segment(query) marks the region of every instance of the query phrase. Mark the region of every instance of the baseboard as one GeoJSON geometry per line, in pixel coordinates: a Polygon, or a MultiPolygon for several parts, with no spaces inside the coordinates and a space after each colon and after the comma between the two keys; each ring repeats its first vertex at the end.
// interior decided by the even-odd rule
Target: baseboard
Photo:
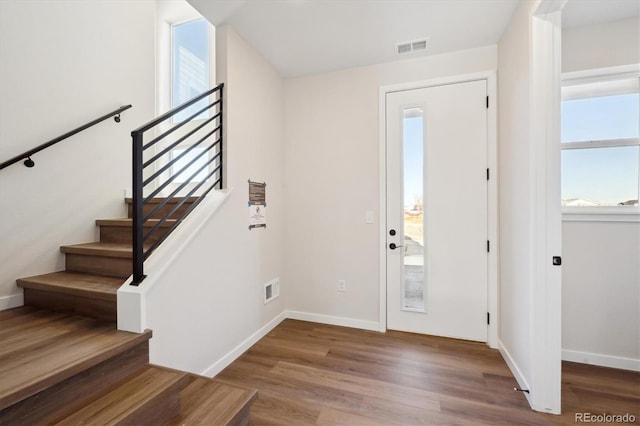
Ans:
{"type": "Polygon", "coordinates": [[[562,349],[562,360],[599,366],[635,371],[640,371],[640,359],[627,358],[584,352],[562,349]]]}
{"type": "Polygon", "coordinates": [[[286,318],[286,312],[282,312],[268,323],[242,342],[207,369],[200,374],[209,377],[213,377],[215,376],[239,357],[253,345],[266,335],[278,325],[286,318]]]}
{"type": "Polygon", "coordinates": [[[344,317],[333,316],[311,313],[296,311],[286,311],[286,317],[292,319],[339,326],[375,331],[379,331],[379,324],[378,322],[362,320],[344,317]]]}
{"type": "Polygon", "coordinates": [[[294,311],[284,311],[229,352],[200,374],[212,378],[238,358],[253,345],[265,336],[285,319],[293,319],[346,327],[377,331],[379,326],[377,322],[360,320],[349,318],[331,316],[294,311]]]}
{"type": "Polygon", "coordinates": [[[19,294],[11,295],[10,296],[0,297],[0,311],[14,308],[24,306],[24,297],[22,293],[19,294]]]}
{"type": "MultiPolygon", "coordinates": [[[[498,339],[498,349],[499,351],[517,382],[520,388],[530,390],[530,387],[527,381],[522,372],[513,358],[500,339],[498,339]]],[[[524,391],[523,393],[532,408],[531,394],[524,391]]]]}

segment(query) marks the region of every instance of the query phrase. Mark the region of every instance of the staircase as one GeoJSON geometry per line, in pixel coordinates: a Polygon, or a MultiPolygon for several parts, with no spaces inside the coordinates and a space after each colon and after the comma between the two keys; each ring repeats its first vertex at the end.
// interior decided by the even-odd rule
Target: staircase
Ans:
{"type": "MultiPolygon", "coordinates": [[[[71,425],[85,424],[98,425],[122,424],[141,425],[203,425],[250,424],[250,405],[257,397],[257,391],[221,383],[209,378],[150,365],[148,348],[151,331],[139,334],[116,330],[117,309],[116,291],[132,273],[131,210],[129,206],[129,218],[99,220],[95,222],[100,228],[100,241],[60,247],[65,256],[65,271],[18,279],[16,284],[23,288],[25,306],[0,312],[0,425],[25,425],[48,424],[71,425]]],[[[168,230],[182,212],[178,211],[162,226],[168,230]]],[[[164,208],[167,214],[181,199],[172,199],[164,208]]],[[[147,213],[163,199],[157,199],[145,207],[147,213]]],[[[157,222],[152,219],[144,226],[154,226],[157,222]]],[[[182,206],[188,209],[191,199],[182,206]]]]}

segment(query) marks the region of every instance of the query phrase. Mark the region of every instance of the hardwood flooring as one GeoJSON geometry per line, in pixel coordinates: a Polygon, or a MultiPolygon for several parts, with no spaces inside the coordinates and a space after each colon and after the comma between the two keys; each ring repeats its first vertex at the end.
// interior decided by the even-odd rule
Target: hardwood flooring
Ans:
{"type": "Polygon", "coordinates": [[[575,413],[588,412],[595,414],[632,414],[640,423],[640,374],[570,363],[563,364],[563,416],[553,416],[532,411],[522,393],[512,390],[517,384],[499,353],[479,343],[390,331],[385,334],[291,320],[285,320],[215,378],[228,383],[258,389],[259,397],[252,407],[252,420],[255,425],[457,425],[507,424],[536,425],[575,424],[575,413]]]}
{"type": "Polygon", "coordinates": [[[135,334],[116,330],[114,325],[72,315],[36,309],[32,307],[24,307],[0,312],[0,343],[0,410],[12,405],[109,359],[115,355],[135,347],[149,340],[151,333],[135,334]]]}
{"type": "Polygon", "coordinates": [[[204,377],[148,364],[151,333],[137,334],[116,330],[115,324],[76,315],[25,306],[0,312],[0,426],[62,425],[151,425],[196,426],[231,425],[249,425],[251,404],[258,398],[256,390],[233,386],[204,377]]]}

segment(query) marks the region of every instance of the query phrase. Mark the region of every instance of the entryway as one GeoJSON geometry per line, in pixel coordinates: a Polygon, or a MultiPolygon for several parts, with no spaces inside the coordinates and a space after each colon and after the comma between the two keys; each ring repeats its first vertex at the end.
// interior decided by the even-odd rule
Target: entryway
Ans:
{"type": "Polygon", "coordinates": [[[397,330],[484,342],[488,341],[489,302],[488,297],[489,253],[490,249],[489,226],[488,84],[486,78],[413,89],[387,92],[385,97],[386,177],[386,308],[387,328],[397,330]]]}

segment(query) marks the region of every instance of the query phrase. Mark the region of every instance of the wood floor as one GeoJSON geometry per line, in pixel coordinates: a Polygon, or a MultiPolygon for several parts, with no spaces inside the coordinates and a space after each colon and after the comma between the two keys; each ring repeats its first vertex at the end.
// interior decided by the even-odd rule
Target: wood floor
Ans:
{"type": "Polygon", "coordinates": [[[554,416],[531,411],[523,395],[512,389],[517,385],[500,354],[483,344],[397,332],[379,333],[291,320],[286,320],[218,375],[217,380],[258,389],[259,397],[252,407],[252,420],[255,425],[436,425],[525,424],[536,425],[575,424],[575,412],[618,414],[631,413],[640,423],[640,374],[569,363],[563,364],[563,416],[554,416]]]}
{"type": "Polygon", "coordinates": [[[140,334],[118,331],[115,324],[64,312],[58,312],[26,306],[0,311],[0,426],[64,425],[136,425],[171,425],[175,426],[244,425],[249,424],[251,405],[257,397],[256,390],[233,386],[204,377],[149,364],[148,342],[151,337],[151,331],[140,334]]]}

